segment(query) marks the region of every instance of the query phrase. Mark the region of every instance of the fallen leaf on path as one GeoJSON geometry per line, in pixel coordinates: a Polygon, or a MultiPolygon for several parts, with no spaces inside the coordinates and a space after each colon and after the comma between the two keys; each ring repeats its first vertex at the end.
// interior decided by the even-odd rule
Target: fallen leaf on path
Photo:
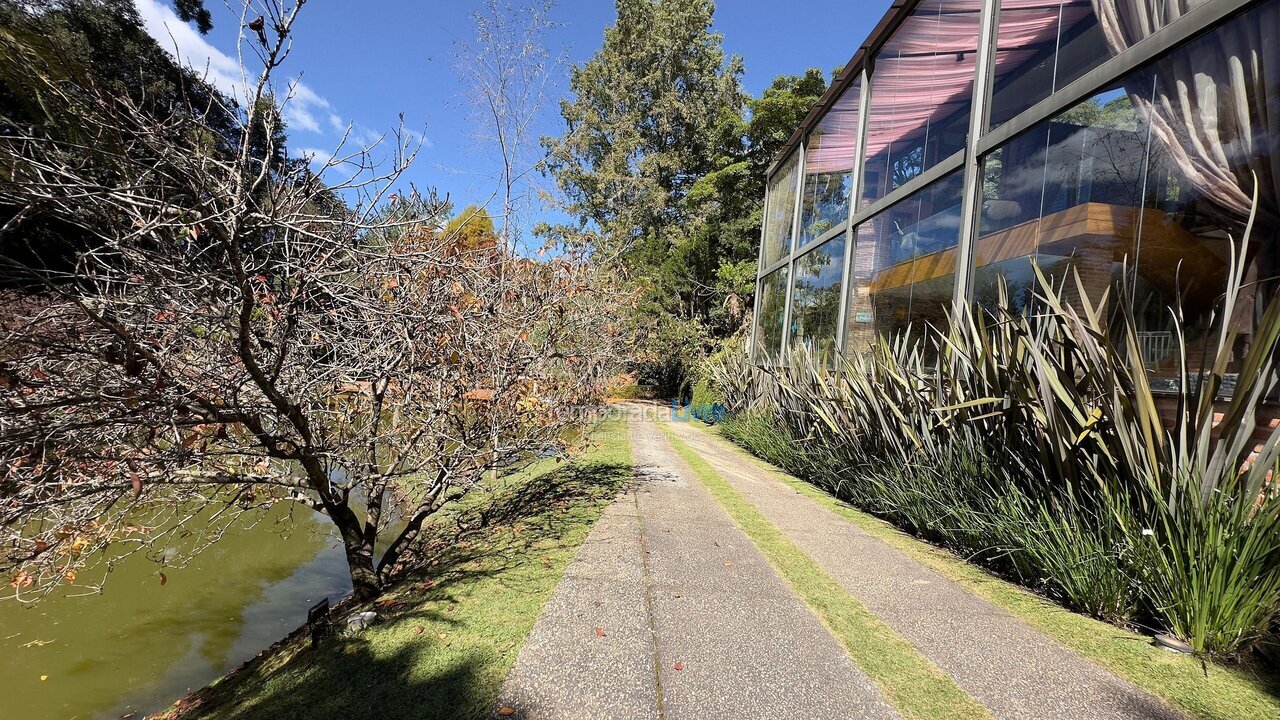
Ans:
{"type": "Polygon", "coordinates": [[[598,637],[605,637],[606,635],[604,629],[600,627],[595,627],[595,635],[598,637]]]}
{"type": "Polygon", "coordinates": [[[684,667],[682,662],[676,662],[673,666],[674,669],[680,671],[678,670],[683,670],[684,667]]]}
{"type": "Polygon", "coordinates": [[[732,567],[733,563],[729,561],[727,561],[723,563],[725,567],[732,567]]]}
{"type": "Polygon", "coordinates": [[[515,713],[515,709],[509,706],[505,706],[500,708],[498,712],[499,716],[510,716],[515,713]]]}

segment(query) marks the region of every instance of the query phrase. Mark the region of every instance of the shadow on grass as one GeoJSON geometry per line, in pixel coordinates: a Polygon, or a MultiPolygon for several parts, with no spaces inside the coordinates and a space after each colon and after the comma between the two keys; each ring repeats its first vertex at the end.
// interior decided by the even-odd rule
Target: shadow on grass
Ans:
{"type": "MultiPolygon", "coordinates": [[[[188,700],[181,718],[380,718],[488,718],[501,684],[541,607],[604,506],[633,481],[630,464],[583,462],[566,464],[540,474],[508,479],[491,497],[463,502],[426,528],[415,566],[369,607],[380,615],[377,625],[359,634],[339,633],[312,650],[300,635],[188,700]]],[[[339,618],[365,607],[343,606],[339,618]]]]}

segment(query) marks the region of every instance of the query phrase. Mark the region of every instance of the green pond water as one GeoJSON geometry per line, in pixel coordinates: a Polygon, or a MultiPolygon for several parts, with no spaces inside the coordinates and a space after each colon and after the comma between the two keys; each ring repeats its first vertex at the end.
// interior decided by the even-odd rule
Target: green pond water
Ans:
{"type": "Polygon", "coordinates": [[[58,592],[31,607],[0,600],[0,717],[30,720],[65,720],[69,718],[117,718],[161,710],[191,689],[197,689],[254,655],[303,623],[309,606],[326,597],[337,599],[350,590],[343,553],[322,520],[308,515],[289,523],[282,508],[253,528],[238,527],[184,568],[162,567],[152,559],[137,554],[119,563],[109,576],[101,594],[78,597],[58,592]],[[161,586],[160,571],[168,580],[161,586]]]}

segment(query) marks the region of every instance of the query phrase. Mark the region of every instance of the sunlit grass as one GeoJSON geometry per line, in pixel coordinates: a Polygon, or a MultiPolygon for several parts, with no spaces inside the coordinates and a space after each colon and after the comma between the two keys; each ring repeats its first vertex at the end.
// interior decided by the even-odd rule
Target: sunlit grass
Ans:
{"type": "Polygon", "coordinates": [[[695,451],[667,430],[667,436],[677,452],[694,471],[700,480],[801,598],[826,625],[858,666],[875,682],[885,699],[895,707],[903,717],[924,720],[941,720],[945,718],[991,718],[989,711],[961,689],[954,681],[850,594],[789,540],[757,509],[737,492],[695,451]]]}
{"type": "MultiPolygon", "coordinates": [[[[595,445],[570,465],[544,460],[521,472],[502,478],[496,487],[470,497],[436,518],[429,530],[428,547],[437,558],[430,566],[408,576],[369,608],[380,615],[378,624],[356,635],[337,634],[312,651],[302,637],[198,694],[177,717],[254,719],[399,718],[486,718],[501,685],[538,616],[594,522],[631,476],[628,433],[624,423],[608,422],[594,432],[595,445]]],[[[343,617],[364,608],[344,609],[343,617]]]]}

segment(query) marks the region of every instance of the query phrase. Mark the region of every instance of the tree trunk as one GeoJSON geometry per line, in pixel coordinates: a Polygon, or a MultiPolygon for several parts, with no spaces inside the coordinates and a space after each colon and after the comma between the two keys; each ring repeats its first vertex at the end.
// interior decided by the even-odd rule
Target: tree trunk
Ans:
{"type": "Polygon", "coordinates": [[[373,546],[362,539],[348,539],[344,532],[344,546],[355,598],[362,603],[377,597],[383,592],[383,586],[375,569],[373,546]]]}

